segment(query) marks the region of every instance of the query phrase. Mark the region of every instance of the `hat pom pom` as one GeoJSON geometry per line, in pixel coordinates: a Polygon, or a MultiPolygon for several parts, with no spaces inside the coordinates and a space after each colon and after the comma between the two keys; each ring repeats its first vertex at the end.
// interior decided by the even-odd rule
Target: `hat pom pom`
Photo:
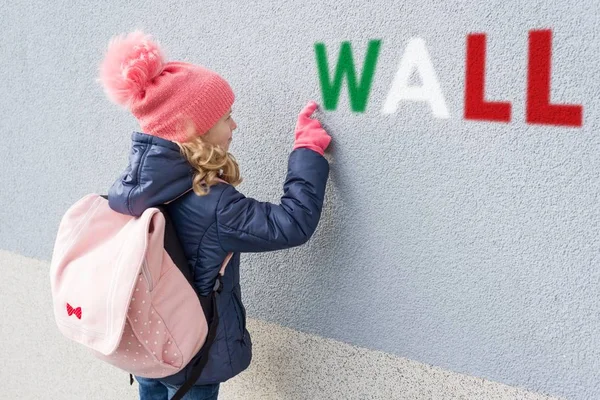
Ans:
{"type": "Polygon", "coordinates": [[[110,41],[104,59],[99,68],[99,80],[102,85],[107,96],[110,100],[125,107],[129,107],[132,100],[144,94],[149,83],[161,73],[165,64],[163,51],[158,44],[152,41],[150,35],[146,35],[141,30],[137,30],[124,37],[122,35],[113,37],[110,41]]]}

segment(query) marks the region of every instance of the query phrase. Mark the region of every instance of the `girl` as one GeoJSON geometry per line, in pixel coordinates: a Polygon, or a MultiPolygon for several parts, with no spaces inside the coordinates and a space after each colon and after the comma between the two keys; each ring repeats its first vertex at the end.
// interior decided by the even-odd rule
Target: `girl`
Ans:
{"type": "MultiPolygon", "coordinates": [[[[138,120],[142,131],[132,133],[132,144],[127,168],[111,187],[108,194],[111,209],[124,214],[138,216],[148,207],[165,204],[175,227],[192,272],[194,288],[202,296],[210,295],[221,266],[229,253],[233,253],[222,278],[223,289],[217,300],[219,319],[216,338],[209,350],[207,363],[195,385],[183,399],[217,399],[219,385],[248,368],[252,355],[252,341],[246,326],[246,315],[239,281],[240,253],[270,251],[289,248],[303,244],[312,236],[319,222],[330,165],[323,155],[331,140],[317,119],[309,118],[318,105],[310,101],[299,114],[295,130],[295,142],[288,160],[288,168],[280,206],[247,198],[235,188],[242,180],[237,162],[228,151],[236,125],[232,116],[234,95],[228,83],[216,73],[204,67],[176,61],[165,62],[162,50],[149,36],[139,30],[124,36],[112,37],[100,69],[100,81],[109,99],[129,109],[138,120]]],[[[165,378],[153,379],[138,377],[140,399],[168,400],[185,381],[198,355],[181,372],[165,378]]]]}

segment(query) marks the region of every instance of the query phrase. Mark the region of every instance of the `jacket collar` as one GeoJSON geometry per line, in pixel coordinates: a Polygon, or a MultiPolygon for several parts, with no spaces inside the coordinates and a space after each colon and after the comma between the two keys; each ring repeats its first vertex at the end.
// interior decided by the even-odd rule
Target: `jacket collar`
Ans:
{"type": "Polygon", "coordinates": [[[193,169],[180,152],[179,146],[175,143],[161,138],[140,132],[133,132],[131,136],[132,144],[129,154],[129,163],[121,175],[112,185],[108,194],[109,206],[114,210],[123,214],[138,216],[147,208],[167,203],[181,196],[192,189],[193,169]]]}

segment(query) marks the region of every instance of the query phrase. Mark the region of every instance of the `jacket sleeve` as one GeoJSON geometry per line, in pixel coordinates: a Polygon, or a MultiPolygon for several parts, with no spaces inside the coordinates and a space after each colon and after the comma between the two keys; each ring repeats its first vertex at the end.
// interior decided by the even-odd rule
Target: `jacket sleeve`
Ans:
{"type": "Polygon", "coordinates": [[[305,148],[300,148],[291,152],[288,161],[288,171],[279,205],[267,202],[261,202],[251,198],[247,198],[232,186],[228,186],[222,193],[216,209],[216,222],[219,241],[225,252],[262,252],[295,247],[308,241],[316,229],[320,218],[329,170],[328,161],[315,151],[305,148]]]}

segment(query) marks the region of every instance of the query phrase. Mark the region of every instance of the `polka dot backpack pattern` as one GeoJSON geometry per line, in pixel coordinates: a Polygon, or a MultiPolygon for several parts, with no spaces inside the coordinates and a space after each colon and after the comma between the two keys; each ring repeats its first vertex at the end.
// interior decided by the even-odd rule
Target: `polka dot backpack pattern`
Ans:
{"type": "MultiPolygon", "coordinates": [[[[64,215],[59,226],[52,258],[50,274],[55,320],[63,335],[90,348],[95,356],[134,375],[152,378],[169,376],[181,370],[206,344],[210,346],[219,314],[206,309],[185,274],[187,263],[180,269],[165,248],[165,228],[173,229],[161,208],[149,208],[139,217],[129,216],[112,211],[104,195],[90,194],[75,203],[64,215]],[[213,323],[208,327],[207,315],[215,315],[213,323]]],[[[218,283],[230,258],[229,254],[220,271],[218,283]]],[[[213,296],[211,304],[216,307],[213,296]]]]}

